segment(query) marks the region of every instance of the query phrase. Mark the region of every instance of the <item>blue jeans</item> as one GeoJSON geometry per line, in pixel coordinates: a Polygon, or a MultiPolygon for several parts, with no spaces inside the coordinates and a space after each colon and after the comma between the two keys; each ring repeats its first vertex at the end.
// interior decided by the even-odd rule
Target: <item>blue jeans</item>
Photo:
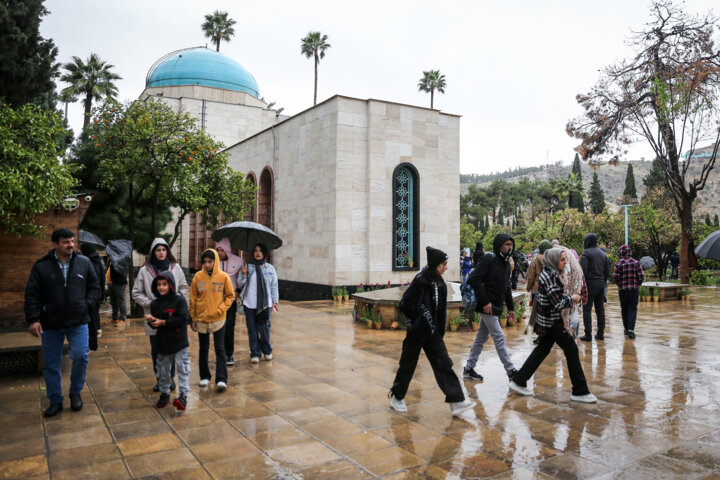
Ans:
{"type": "MultiPolygon", "coordinates": [[[[256,322],[255,317],[257,309],[251,309],[244,306],[244,310],[246,318],[246,324],[248,332],[251,358],[260,358],[261,354],[269,355],[272,354],[272,346],[270,343],[270,333],[271,324],[270,322],[270,317],[265,324],[259,325],[256,322]]],[[[272,314],[269,311],[269,316],[272,314]]]]}
{"type": "Polygon", "coordinates": [[[43,370],[46,386],[46,394],[51,403],[63,403],[61,371],[63,345],[66,335],[69,343],[69,355],[72,360],[69,395],[80,394],[84,386],[88,362],[89,343],[88,324],[54,330],[43,330],[41,337],[43,360],[43,370]]]}
{"type": "Polygon", "coordinates": [[[626,290],[619,290],[619,295],[621,307],[621,312],[624,330],[629,331],[634,331],[636,320],[639,295],[639,289],[628,289],[626,290]]]}

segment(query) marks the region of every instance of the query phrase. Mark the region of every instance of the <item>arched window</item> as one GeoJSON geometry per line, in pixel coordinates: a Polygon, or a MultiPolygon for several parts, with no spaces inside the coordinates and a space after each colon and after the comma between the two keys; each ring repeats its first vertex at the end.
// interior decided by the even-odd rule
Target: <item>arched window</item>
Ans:
{"type": "Polygon", "coordinates": [[[419,179],[417,171],[411,164],[404,163],[396,167],[393,173],[393,258],[392,262],[393,270],[419,270],[419,250],[418,246],[419,238],[419,179]]]}

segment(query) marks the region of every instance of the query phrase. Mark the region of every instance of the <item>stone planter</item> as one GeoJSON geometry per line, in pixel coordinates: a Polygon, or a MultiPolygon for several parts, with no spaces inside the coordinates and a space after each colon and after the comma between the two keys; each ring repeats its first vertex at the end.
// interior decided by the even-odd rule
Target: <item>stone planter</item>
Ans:
{"type": "Polygon", "coordinates": [[[382,322],[376,322],[374,325],[375,329],[379,330],[382,329],[382,322]]]}
{"type": "Polygon", "coordinates": [[[368,328],[372,329],[373,328],[373,324],[372,320],[367,320],[366,323],[368,328]]]}
{"type": "Polygon", "coordinates": [[[477,322],[473,322],[471,323],[472,327],[473,332],[474,331],[478,331],[479,329],[479,323],[477,322]]]}
{"type": "Polygon", "coordinates": [[[450,325],[450,329],[452,332],[456,332],[458,330],[459,324],[457,323],[451,323],[450,325]]]}
{"type": "Polygon", "coordinates": [[[343,297],[343,301],[349,301],[349,295],[344,295],[343,297]]]}
{"type": "Polygon", "coordinates": [[[507,326],[507,317],[500,317],[499,320],[500,326],[504,328],[507,326]]]}

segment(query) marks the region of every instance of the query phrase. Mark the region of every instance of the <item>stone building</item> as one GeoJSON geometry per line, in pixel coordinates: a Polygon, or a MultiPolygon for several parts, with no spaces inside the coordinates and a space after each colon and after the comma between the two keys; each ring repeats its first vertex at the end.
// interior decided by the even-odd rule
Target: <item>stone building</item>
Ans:
{"type": "MultiPolygon", "coordinates": [[[[432,245],[450,254],[448,279],[459,279],[459,117],[436,110],[373,99],[359,99],[336,95],[290,118],[278,114],[262,101],[255,78],[236,62],[210,49],[198,48],[174,52],[160,59],[149,71],[141,100],[152,96],[192,114],[205,130],[227,145],[232,168],[245,173],[259,187],[255,208],[245,218],[267,225],[283,239],[285,245],[272,255],[280,279],[282,299],[327,298],[331,285],[381,284],[409,282],[426,261],[425,245],[432,245]]],[[[194,216],[185,221],[177,252],[183,265],[197,268],[195,260],[212,241],[194,216]]]]}

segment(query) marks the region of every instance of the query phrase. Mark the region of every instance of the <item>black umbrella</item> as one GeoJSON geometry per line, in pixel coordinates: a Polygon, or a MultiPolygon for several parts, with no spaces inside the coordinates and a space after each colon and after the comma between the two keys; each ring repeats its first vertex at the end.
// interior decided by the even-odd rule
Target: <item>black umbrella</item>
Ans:
{"type": "Polygon", "coordinates": [[[80,242],[92,244],[100,247],[105,249],[105,245],[100,238],[96,235],[90,232],[81,229],[79,232],[79,238],[80,242]]]}
{"type": "Polygon", "coordinates": [[[695,249],[695,253],[697,256],[705,259],[720,260],[720,229],[708,235],[695,249]]]}
{"type": "Polygon", "coordinates": [[[256,245],[260,243],[264,244],[267,248],[273,250],[282,246],[282,240],[272,230],[265,226],[258,223],[246,221],[240,221],[225,225],[216,230],[212,233],[211,238],[217,242],[227,237],[230,241],[231,247],[238,250],[249,251],[256,245]]]}
{"type": "Polygon", "coordinates": [[[120,274],[127,276],[130,272],[132,265],[132,249],[130,240],[110,240],[106,248],[106,252],[112,263],[115,271],[120,274]]]}

